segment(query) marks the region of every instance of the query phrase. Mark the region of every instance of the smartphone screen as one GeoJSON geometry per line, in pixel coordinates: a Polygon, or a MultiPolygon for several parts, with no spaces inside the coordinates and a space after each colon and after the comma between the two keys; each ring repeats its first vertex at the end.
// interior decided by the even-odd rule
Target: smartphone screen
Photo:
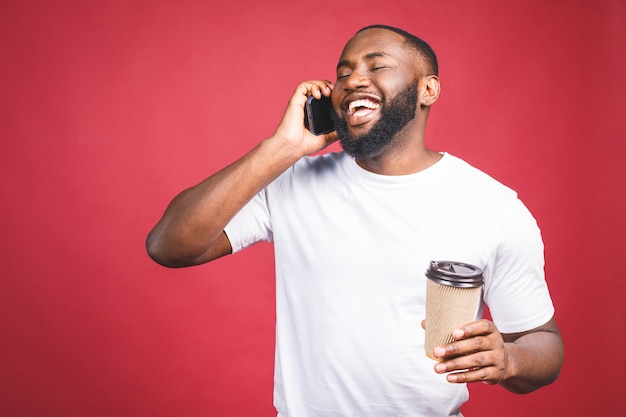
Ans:
{"type": "Polygon", "coordinates": [[[332,103],[330,97],[322,96],[321,99],[316,99],[312,96],[307,99],[305,107],[305,125],[312,134],[319,135],[330,132],[334,130],[334,124],[331,116],[332,108],[332,103]]]}

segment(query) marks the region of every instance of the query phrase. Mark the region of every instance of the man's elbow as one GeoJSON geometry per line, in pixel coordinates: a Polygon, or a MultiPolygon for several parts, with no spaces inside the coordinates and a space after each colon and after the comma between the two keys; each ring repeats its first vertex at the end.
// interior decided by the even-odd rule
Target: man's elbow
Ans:
{"type": "Polygon", "coordinates": [[[150,258],[160,265],[171,268],[179,268],[203,264],[232,253],[232,249],[229,240],[223,232],[217,239],[210,244],[203,247],[172,243],[165,239],[154,229],[148,236],[146,240],[146,249],[150,258]]]}
{"type": "Polygon", "coordinates": [[[164,247],[162,240],[157,232],[155,230],[151,231],[146,240],[146,250],[149,257],[154,261],[160,265],[167,267],[178,267],[175,261],[170,257],[168,252],[164,247]]]}

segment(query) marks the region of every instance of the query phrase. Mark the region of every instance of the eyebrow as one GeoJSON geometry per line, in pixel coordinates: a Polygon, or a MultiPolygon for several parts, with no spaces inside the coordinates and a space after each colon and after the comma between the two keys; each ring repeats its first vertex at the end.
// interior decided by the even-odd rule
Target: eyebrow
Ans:
{"type": "MultiPolygon", "coordinates": [[[[384,52],[372,52],[365,54],[363,58],[366,60],[370,60],[374,58],[376,58],[388,56],[389,55],[384,52]]],[[[347,60],[341,60],[337,65],[337,69],[338,69],[343,66],[348,66],[351,62],[347,60]]]]}

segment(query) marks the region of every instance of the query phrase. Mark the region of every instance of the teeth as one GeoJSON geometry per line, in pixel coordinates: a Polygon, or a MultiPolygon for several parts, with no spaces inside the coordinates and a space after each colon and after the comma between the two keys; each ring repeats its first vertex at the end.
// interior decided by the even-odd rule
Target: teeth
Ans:
{"type": "Polygon", "coordinates": [[[354,114],[355,109],[360,108],[358,107],[363,107],[374,110],[379,108],[380,104],[367,99],[360,99],[349,103],[348,109],[350,113],[350,114],[354,114]]]}

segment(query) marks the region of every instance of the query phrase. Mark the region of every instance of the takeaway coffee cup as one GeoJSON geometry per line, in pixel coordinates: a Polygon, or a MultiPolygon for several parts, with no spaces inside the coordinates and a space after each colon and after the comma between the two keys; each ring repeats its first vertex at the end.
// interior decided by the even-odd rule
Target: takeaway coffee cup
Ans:
{"type": "Polygon", "coordinates": [[[434,347],[453,342],[452,331],[460,325],[474,321],[479,306],[483,281],[482,270],[475,266],[461,262],[445,261],[431,261],[426,273],[427,280],[426,297],[426,322],[425,351],[427,356],[436,360],[433,354],[434,347]]]}

